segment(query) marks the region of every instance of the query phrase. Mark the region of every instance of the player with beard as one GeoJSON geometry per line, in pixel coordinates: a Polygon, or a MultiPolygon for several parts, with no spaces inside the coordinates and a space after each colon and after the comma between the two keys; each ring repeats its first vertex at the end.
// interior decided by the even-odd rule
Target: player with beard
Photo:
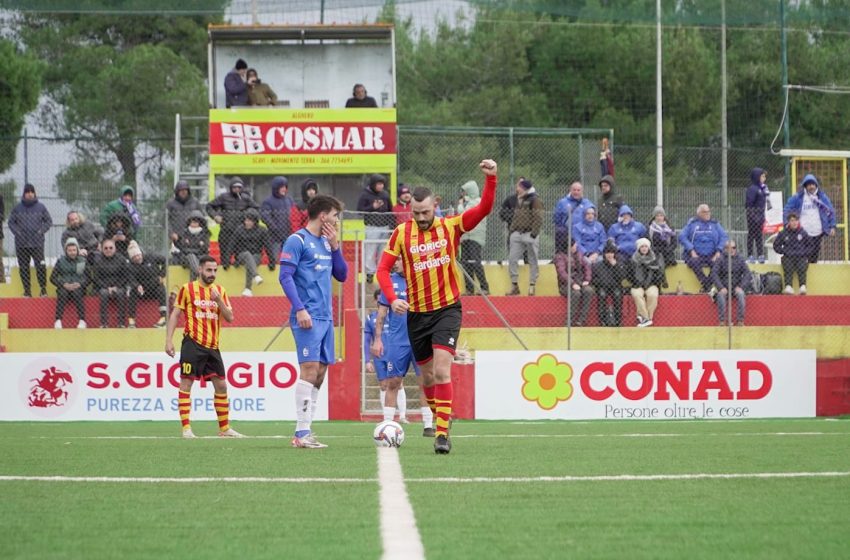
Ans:
{"type": "Polygon", "coordinates": [[[436,203],[433,193],[423,186],[414,189],[411,207],[412,219],[395,228],[378,267],[377,276],[383,294],[392,311],[400,314],[406,312],[409,337],[414,357],[421,369],[426,399],[436,417],[436,436],[434,446],[436,454],[450,453],[449,424],[452,411],[453,390],[451,380],[451,366],[462,322],[457,258],[461,235],[475,228],[490,212],[493,206],[497,182],[497,163],[487,158],[478,165],[487,177],[480,204],[456,216],[435,218],[436,203]],[[399,257],[408,287],[406,301],[396,295],[390,273],[399,257]]]}
{"type": "Polygon", "coordinates": [[[220,437],[244,437],[229,426],[229,402],[227,392],[226,374],[219,348],[219,343],[222,317],[229,322],[233,322],[233,313],[229,298],[222,286],[215,283],[217,268],[216,259],[206,255],[199,259],[200,269],[200,279],[183,285],[178,292],[174,307],[167,323],[165,352],[173,358],[175,354],[173,335],[181,314],[185,315],[184,336],[180,351],[181,378],[178,396],[178,408],[185,438],[195,438],[190,425],[189,417],[191,406],[191,389],[195,379],[211,379],[214,389],[214,406],[218,420],[220,437]]]}

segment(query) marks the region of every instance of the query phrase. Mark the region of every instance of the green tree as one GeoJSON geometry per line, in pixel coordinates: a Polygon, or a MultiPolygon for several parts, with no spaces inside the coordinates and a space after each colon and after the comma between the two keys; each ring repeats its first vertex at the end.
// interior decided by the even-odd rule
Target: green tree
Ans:
{"type": "Polygon", "coordinates": [[[6,171],[14,163],[17,146],[26,115],[36,107],[41,89],[41,77],[44,66],[33,57],[18,51],[12,42],[0,39],[0,98],[2,102],[0,106],[0,172],[6,171]]]}

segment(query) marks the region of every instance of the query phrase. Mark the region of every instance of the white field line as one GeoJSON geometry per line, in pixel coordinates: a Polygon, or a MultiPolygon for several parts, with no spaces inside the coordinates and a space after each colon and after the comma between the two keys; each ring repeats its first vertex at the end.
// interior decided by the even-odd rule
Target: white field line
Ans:
{"type": "Polygon", "coordinates": [[[378,448],[377,453],[380,494],[380,521],[384,560],[419,560],[425,558],[424,549],[417,526],[413,509],[409,501],[398,453],[397,448],[378,448]]]}
{"type": "MultiPolygon", "coordinates": [[[[437,477],[409,478],[402,480],[402,487],[406,483],[502,483],[573,482],[610,482],[706,480],[827,478],[839,478],[850,477],[850,471],[826,471],[824,472],[767,472],[745,473],[698,473],[634,475],[630,474],[610,475],[515,477],[437,477]]],[[[283,477],[108,477],[60,476],[30,476],[0,475],[0,482],[60,482],[83,483],[261,483],[301,484],[306,483],[367,483],[384,482],[374,478],[305,478],[283,477]]],[[[393,531],[398,531],[398,517],[393,517],[393,531]]],[[[391,494],[398,496],[397,490],[390,490],[391,494]]],[[[383,509],[383,493],[382,489],[381,505],[383,509]]],[[[407,502],[406,490],[403,501],[407,502]]]]}

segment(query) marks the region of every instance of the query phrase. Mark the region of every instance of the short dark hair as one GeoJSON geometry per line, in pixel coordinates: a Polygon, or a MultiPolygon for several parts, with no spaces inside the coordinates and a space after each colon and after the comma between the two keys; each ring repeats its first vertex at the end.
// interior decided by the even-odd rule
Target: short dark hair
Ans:
{"type": "Polygon", "coordinates": [[[308,218],[312,220],[319,216],[323,212],[328,212],[334,209],[342,213],[342,205],[340,201],[334,197],[329,195],[322,195],[318,194],[307,203],[308,218]]]}
{"type": "Polygon", "coordinates": [[[799,215],[795,212],[791,211],[793,212],[789,212],[787,219],[789,220],[793,218],[799,220],[799,215]]]}
{"type": "Polygon", "coordinates": [[[356,90],[361,87],[364,89],[364,93],[367,93],[366,89],[364,85],[360,83],[356,83],[353,87],[352,91],[352,95],[356,95],[356,90]]]}
{"type": "Polygon", "coordinates": [[[238,70],[247,69],[248,67],[247,63],[242,59],[241,58],[236,61],[235,68],[238,70]]]}
{"type": "Polygon", "coordinates": [[[433,196],[432,192],[429,188],[421,186],[414,188],[412,195],[413,199],[418,202],[422,202],[427,198],[433,196]]]}
{"type": "Polygon", "coordinates": [[[218,264],[215,258],[209,255],[205,255],[199,258],[199,267],[202,268],[206,263],[211,262],[218,264]]]}

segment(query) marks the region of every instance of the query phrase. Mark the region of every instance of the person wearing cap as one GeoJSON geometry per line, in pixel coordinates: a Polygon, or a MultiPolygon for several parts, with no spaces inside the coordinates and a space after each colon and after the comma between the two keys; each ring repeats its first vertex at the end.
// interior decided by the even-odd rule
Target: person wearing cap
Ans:
{"type": "Polygon", "coordinates": [[[141,216],[135,203],[135,191],[131,185],[124,185],[119,192],[119,197],[105,205],[100,214],[100,222],[103,227],[106,228],[112,216],[116,214],[122,213],[127,215],[130,230],[125,232],[130,237],[134,236],[136,229],[141,225],[142,221],[141,216]]]}
{"type": "Polygon", "coordinates": [[[662,258],[664,263],[665,268],[676,265],[676,257],[675,253],[678,244],[675,231],[668,225],[666,213],[662,206],[656,206],[653,212],[653,218],[648,227],[648,234],[651,242],[652,248],[656,255],[662,258]]]}
{"type": "Polygon", "coordinates": [[[319,186],[315,179],[307,178],[302,183],[300,187],[301,193],[301,200],[295,201],[291,209],[290,219],[291,231],[295,232],[307,226],[309,219],[307,208],[308,202],[319,193],[319,186]]]}
{"type": "Polygon", "coordinates": [[[293,203],[292,198],[288,196],[288,179],[283,176],[275,176],[271,182],[271,193],[262,203],[260,207],[260,215],[268,230],[269,242],[269,258],[268,269],[273,271],[278,260],[282,244],[291,233],[291,224],[290,220],[293,203]]]}
{"type": "Polygon", "coordinates": [[[598,208],[598,220],[604,227],[606,231],[618,220],[620,207],[624,204],[623,197],[617,191],[615,182],[613,176],[609,175],[604,175],[601,179],[598,184],[601,194],[597,204],[598,208]]]}
{"type": "Polygon", "coordinates": [[[554,257],[554,263],[556,270],[560,294],[568,299],[570,312],[570,320],[568,326],[580,327],[585,325],[594,291],[591,285],[592,275],[591,266],[583,255],[577,239],[573,237],[570,241],[569,249],[565,248],[566,240],[562,239],[560,245],[556,245],[556,251],[554,257]]]}
{"type": "Polygon", "coordinates": [[[12,210],[9,217],[8,225],[14,236],[16,253],[19,272],[23,287],[23,297],[31,297],[31,283],[30,262],[34,264],[41,297],[47,296],[46,286],[47,278],[44,252],[45,236],[52,226],[52,219],[46,207],[38,200],[34,185],[27,183],[24,188],[21,200],[12,210]]]}
{"type": "MultiPolygon", "coordinates": [[[[678,240],[683,249],[683,258],[688,267],[692,269],[700,283],[702,292],[708,292],[713,289],[710,274],[705,273],[704,268],[711,267],[720,255],[728,236],[725,230],[716,220],[712,219],[710,206],[706,204],[700,204],[697,209],[696,216],[692,217],[679,233],[678,240]]],[[[715,295],[712,290],[711,295],[715,295]]]]}
{"type": "Polygon", "coordinates": [[[84,329],[88,326],[85,319],[84,297],[86,288],[89,282],[86,259],[80,255],[80,248],[77,239],[70,236],[64,243],[64,255],[58,259],[50,275],[50,282],[56,287],[57,295],[54,326],[57,330],[62,328],[62,321],[65,308],[68,302],[72,302],[76,308],[78,316],[77,328],[84,329]]]}
{"type": "Polygon", "coordinates": [[[623,281],[629,277],[629,269],[621,258],[616,244],[610,238],[604,247],[602,259],[593,264],[591,272],[591,284],[595,290],[597,298],[597,312],[599,325],[607,327],[617,327],[621,326],[623,298],[625,292],[623,281]]]}
{"type": "Polygon", "coordinates": [[[126,328],[128,296],[127,292],[130,281],[129,263],[125,257],[117,252],[115,240],[106,237],[101,244],[101,252],[97,254],[92,267],[92,280],[94,287],[94,293],[99,296],[100,305],[99,309],[100,319],[100,328],[109,328],[108,311],[110,301],[115,301],[118,312],[118,328],[126,328]]]}
{"type": "Polygon", "coordinates": [[[619,220],[608,229],[608,237],[614,240],[625,260],[629,259],[634,253],[636,249],[636,241],[640,238],[645,237],[647,233],[647,229],[643,224],[635,220],[632,209],[624,203],[619,210],[619,220]]]}
{"type": "Polygon", "coordinates": [[[396,226],[396,220],[393,214],[390,198],[386,190],[387,178],[380,174],[372,174],[369,179],[358,200],[357,211],[363,219],[365,227],[364,262],[367,283],[372,283],[376,272],[378,255],[382,252],[383,247],[391,232],[390,228],[396,226]]]}
{"type": "Polygon", "coordinates": [[[264,283],[263,277],[258,274],[258,267],[261,261],[261,256],[264,250],[270,260],[272,256],[269,252],[269,234],[267,229],[259,226],[260,213],[255,209],[251,208],[245,211],[242,225],[234,232],[233,241],[234,246],[240,247],[237,257],[237,263],[245,266],[245,287],[242,293],[243,296],[253,296],[252,285],[264,283]]]}
{"type": "Polygon", "coordinates": [[[812,239],[800,225],[799,216],[794,212],[790,212],[785,226],[777,235],[773,243],[773,248],[776,253],[782,255],[781,260],[785,286],[784,294],[794,295],[793,276],[797,275],[800,295],[805,295],[807,291],[806,285],[807,277],[808,259],[811,252],[812,239]]]}
{"type": "Polygon", "coordinates": [[[536,288],[536,283],[539,273],[538,259],[539,253],[539,235],[542,223],[543,205],[538,196],[532,182],[528,179],[520,179],[515,186],[517,197],[517,205],[513,212],[509,236],[509,273],[512,285],[510,291],[505,295],[520,295],[518,284],[519,270],[518,261],[526,253],[530,267],[528,295],[535,296],[536,288]]]}
{"type": "Polygon", "coordinates": [[[117,253],[127,258],[128,243],[134,239],[133,228],[129,216],[124,212],[116,212],[110,216],[107,224],[104,230],[103,240],[110,239],[115,243],[117,253]]]}
{"type": "Polygon", "coordinates": [[[400,183],[399,185],[397,198],[398,202],[393,206],[392,210],[396,219],[396,226],[400,225],[412,218],[411,204],[412,196],[411,190],[407,185],[400,183]]]}
{"type": "Polygon", "coordinates": [[[225,96],[225,106],[228,108],[242,106],[247,106],[249,102],[248,97],[248,91],[247,78],[248,64],[241,58],[235,62],[235,67],[226,74],[224,82],[225,96]]]}
{"type": "MultiPolygon", "coordinates": [[[[462,237],[460,245],[461,250],[460,262],[465,274],[464,279],[466,287],[465,295],[474,295],[475,290],[474,284],[477,279],[479,286],[479,294],[489,295],[489,286],[482,262],[482,250],[486,241],[487,227],[487,218],[484,218],[477,226],[462,237]]],[[[471,180],[461,186],[461,195],[456,209],[457,214],[461,214],[468,209],[476,206],[481,203],[480,190],[477,183],[471,180]]]]}
{"type": "Polygon", "coordinates": [[[200,210],[195,210],[190,213],[175,245],[177,252],[173,254],[175,263],[189,269],[190,281],[194,281],[198,279],[200,272],[200,257],[208,254],[210,241],[210,234],[207,224],[207,220],[200,210]]]}
{"type": "Polygon", "coordinates": [[[259,205],[255,202],[249,193],[245,191],[243,181],[238,177],[233,177],[229,183],[228,191],[221,194],[206,205],[207,212],[220,226],[218,241],[222,267],[227,271],[233,258],[241,252],[241,248],[232,243],[233,234],[242,224],[245,211],[250,208],[259,209],[259,205]]]}
{"type": "Polygon", "coordinates": [[[731,295],[734,294],[737,304],[737,326],[744,326],[746,290],[752,285],[752,276],[745,259],[737,253],[737,243],[732,240],[727,240],[724,245],[725,255],[714,262],[711,273],[711,278],[717,293],[713,299],[717,306],[718,310],[719,326],[725,326],[726,320],[727,297],[729,300],[731,306],[731,295]]]}
{"type": "Polygon", "coordinates": [[[642,237],[636,241],[636,251],[631,255],[632,279],[631,293],[637,312],[637,327],[647,327],[652,325],[654,314],[658,304],[658,299],[661,289],[666,284],[663,264],[653,251],[649,239],[642,237]]]}
{"type": "Polygon", "coordinates": [[[159,328],[166,326],[166,316],[167,312],[165,283],[167,270],[166,260],[164,256],[149,253],[144,254],[136,240],[129,242],[128,248],[130,279],[128,328],[136,328],[136,313],[138,300],[156,300],[159,304],[160,319],[153,325],[159,328]]]}
{"type": "MultiPolygon", "coordinates": [[[[584,211],[584,215],[582,219],[575,222],[573,226],[572,238],[576,239],[581,253],[586,262],[592,264],[601,258],[602,251],[607,240],[606,230],[602,224],[596,219],[596,206],[590,205],[584,211]]],[[[562,246],[566,243],[566,239],[560,240],[562,246]]]]}
{"type": "Polygon", "coordinates": [[[797,193],[790,197],[783,210],[783,219],[786,223],[791,212],[796,213],[799,217],[800,225],[809,235],[812,239],[809,257],[809,263],[814,263],[818,261],[823,236],[834,236],[836,232],[836,212],[827,194],[821,189],[817,178],[812,174],[807,174],[801,182],[797,193]]]}
{"type": "Polygon", "coordinates": [[[187,219],[190,213],[201,210],[201,205],[197,198],[191,196],[190,188],[187,180],[179,180],[174,187],[174,197],[166,203],[166,209],[170,239],[172,243],[176,243],[182,231],[185,227],[187,219]]]}

